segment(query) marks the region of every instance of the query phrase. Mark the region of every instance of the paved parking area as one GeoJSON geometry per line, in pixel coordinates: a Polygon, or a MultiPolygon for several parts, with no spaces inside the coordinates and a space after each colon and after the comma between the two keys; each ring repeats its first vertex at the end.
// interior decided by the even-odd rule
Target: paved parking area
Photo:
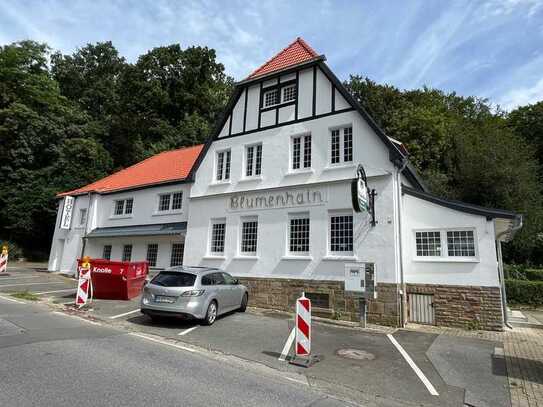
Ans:
{"type": "MultiPolygon", "coordinates": [[[[279,359],[286,340],[294,325],[292,317],[287,314],[254,310],[244,313],[230,313],[218,319],[212,327],[204,326],[195,321],[169,320],[157,323],[139,312],[139,298],[127,301],[95,300],[82,314],[126,329],[178,341],[265,365],[281,371],[303,374],[311,384],[368,405],[398,406],[403,405],[463,406],[465,401],[475,406],[510,406],[510,398],[504,366],[492,358],[492,351],[501,343],[480,339],[460,338],[433,333],[398,330],[390,338],[386,333],[317,323],[313,324],[312,353],[319,356],[321,361],[307,369],[295,366],[279,359]],[[410,361],[403,356],[394,342],[405,352],[410,361]],[[431,387],[439,395],[431,395],[431,387]]],[[[0,294],[27,289],[40,295],[57,304],[72,302],[75,295],[75,280],[52,274],[18,271],[9,276],[14,280],[0,279],[0,294]]]]}

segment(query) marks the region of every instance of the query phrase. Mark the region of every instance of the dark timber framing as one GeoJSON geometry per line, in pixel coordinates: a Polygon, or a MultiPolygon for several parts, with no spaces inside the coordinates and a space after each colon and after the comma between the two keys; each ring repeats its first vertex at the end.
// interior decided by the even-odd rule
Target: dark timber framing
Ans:
{"type": "Polygon", "coordinates": [[[295,120],[298,120],[298,114],[299,96],[299,70],[297,70],[295,74],[296,88],[296,92],[295,111],[295,120]]]}
{"type": "MultiPolygon", "coordinates": [[[[222,116],[217,122],[213,132],[206,142],[187,179],[194,180],[195,174],[213,141],[217,140],[220,133],[226,122],[230,117],[230,124],[233,110],[243,91],[255,83],[260,86],[258,118],[258,124],[256,129],[248,130],[238,133],[229,135],[220,139],[240,136],[291,124],[311,120],[355,110],[361,115],[389,150],[389,159],[395,166],[400,167],[404,164],[407,157],[389,138],[362,106],[358,103],[324,62],[326,58],[322,55],[302,63],[271,74],[248,79],[237,83],[222,116]],[[279,85],[281,76],[296,73],[296,88],[295,119],[290,121],[263,127],[261,125],[261,108],[263,101],[263,83],[276,79],[279,85]],[[312,67],[313,73],[313,96],[312,115],[300,119],[298,111],[299,91],[299,71],[312,67]],[[320,115],[316,115],[316,74],[318,68],[332,84],[332,102],[331,111],[320,115]],[[351,107],[339,110],[335,110],[335,93],[336,89],[351,107]]],[[[408,162],[402,173],[416,188],[422,191],[426,191],[427,187],[419,177],[413,166],[408,162]]],[[[276,106],[278,110],[282,106],[276,106]]]]}
{"type": "Polygon", "coordinates": [[[249,85],[245,89],[244,108],[243,127],[243,132],[247,131],[246,130],[247,109],[248,97],[249,85]]]}

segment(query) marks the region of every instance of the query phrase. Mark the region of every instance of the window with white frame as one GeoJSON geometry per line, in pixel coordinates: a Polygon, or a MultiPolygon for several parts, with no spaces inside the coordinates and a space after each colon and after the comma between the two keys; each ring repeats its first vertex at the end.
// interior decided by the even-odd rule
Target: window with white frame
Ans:
{"type": "Polygon", "coordinates": [[[226,181],[230,179],[231,152],[231,150],[225,150],[223,151],[217,152],[216,165],[216,181],[226,181]]]}
{"type": "Polygon", "coordinates": [[[122,260],[123,262],[127,262],[131,261],[132,251],[132,245],[130,244],[128,245],[124,245],[123,247],[122,260]]]}
{"type": "Polygon", "coordinates": [[[177,211],[182,210],[182,202],[183,194],[180,190],[180,192],[176,192],[163,194],[159,194],[158,212],[177,211]]]}
{"type": "Polygon", "coordinates": [[[421,231],[416,233],[416,248],[417,256],[428,257],[441,256],[441,231],[421,231]]]}
{"type": "Polygon", "coordinates": [[[106,260],[110,260],[111,258],[112,246],[110,245],[104,245],[103,249],[103,253],[102,258],[106,260]]]}
{"type": "Polygon", "coordinates": [[[451,257],[460,258],[460,257],[475,258],[477,255],[474,230],[443,230],[415,231],[416,257],[438,257],[444,259],[451,257]]]}
{"type": "Polygon", "coordinates": [[[292,137],[292,159],[291,157],[292,165],[292,169],[297,170],[303,168],[311,168],[311,134],[292,137]]]}
{"type": "Polygon", "coordinates": [[[182,243],[175,243],[173,244],[172,245],[172,249],[171,253],[170,266],[178,266],[183,265],[184,244],[182,243]]]}
{"type": "Polygon", "coordinates": [[[282,103],[284,103],[295,100],[296,98],[296,86],[294,83],[293,85],[289,85],[282,88],[282,103]]]}
{"type": "Polygon", "coordinates": [[[117,216],[128,215],[132,214],[133,208],[133,198],[128,198],[130,199],[116,200],[115,199],[114,206],[114,215],[117,216]]]}
{"type": "Polygon", "coordinates": [[[240,242],[241,244],[240,251],[242,255],[256,256],[257,252],[258,228],[258,220],[255,218],[246,218],[242,220],[241,238],[240,242]]]}
{"type": "Polygon", "coordinates": [[[86,223],[87,217],[87,208],[83,208],[85,209],[80,209],[79,214],[79,226],[84,227],[86,223]]]}
{"type": "Polygon", "coordinates": [[[245,175],[246,177],[259,176],[261,175],[262,155],[262,144],[258,144],[256,145],[246,146],[246,170],[245,175]]]}
{"type": "Polygon", "coordinates": [[[329,226],[330,234],[330,253],[335,254],[352,255],[353,251],[353,217],[352,213],[334,213],[330,215],[330,228],[329,226]]]}
{"type": "Polygon", "coordinates": [[[263,97],[264,107],[268,107],[276,105],[280,102],[279,101],[278,89],[273,89],[271,90],[265,91],[263,97]]]}
{"type": "Polygon", "coordinates": [[[225,220],[217,220],[212,223],[211,227],[210,246],[210,251],[212,255],[224,255],[225,240],[226,224],[225,220]]]}
{"type": "Polygon", "coordinates": [[[147,250],[146,259],[149,265],[149,267],[156,267],[158,254],[158,244],[154,243],[147,245],[147,250]]]}
{"type": "Polygon", "coordinates": [[[331,132],[331,147],[330,154],[331,164],[336,164],[352,162],[353,160],[353,149],[352,126],[347,126],[342,128],[332,129],[331,132]]]}
{"type": "Polygon", "coordinates": [[[456,230],[454,231],[447,231],[447,250],[448,256],[453,257],[476,257],[475,249],[474,232],[471,230],[456,230]]]}
{"type": "Polygon", "coordinates": [[[290,215],[289,224],[289,236],[288,241],[289,253],[293,255],[309,255],[310,247],[310,220],[308,212],[303,214],[294,214],[290,215]]]}

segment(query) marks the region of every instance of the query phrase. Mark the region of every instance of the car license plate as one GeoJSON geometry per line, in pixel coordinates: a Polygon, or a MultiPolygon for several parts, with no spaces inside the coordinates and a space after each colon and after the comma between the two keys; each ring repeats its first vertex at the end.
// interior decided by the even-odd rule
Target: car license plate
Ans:
{"type": "Polygon", "coordinates": [[[155,298],[155,302],[158,303],[173,303],[176,301],[176,297],[166,296],[156,296],[155,298]]]}

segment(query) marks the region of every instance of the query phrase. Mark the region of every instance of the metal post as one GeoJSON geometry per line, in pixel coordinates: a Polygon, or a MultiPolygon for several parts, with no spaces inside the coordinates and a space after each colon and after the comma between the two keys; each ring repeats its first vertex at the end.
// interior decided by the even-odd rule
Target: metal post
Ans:
{"type": "Polygon", "coordinates": [[[365,298],[361,296],[360,301],[360,321],[362,328],[366,328],[367,320],[367,302],[365,298]]]}

